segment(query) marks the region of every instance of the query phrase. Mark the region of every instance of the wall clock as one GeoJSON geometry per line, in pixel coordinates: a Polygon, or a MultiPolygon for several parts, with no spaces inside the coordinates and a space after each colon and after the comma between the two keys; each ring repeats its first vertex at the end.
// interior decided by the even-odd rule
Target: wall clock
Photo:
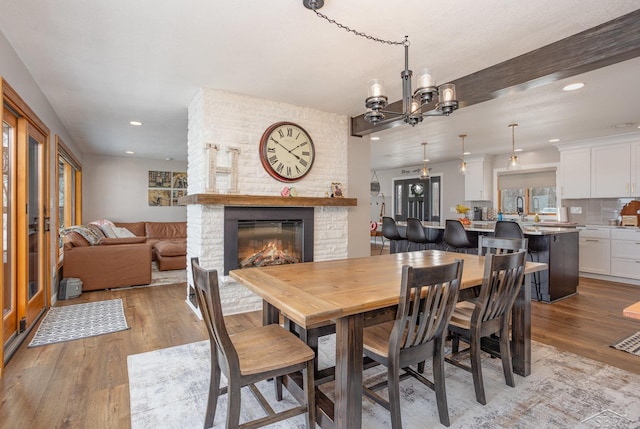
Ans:
{"type": "Polygon", "coordinates": [[[313,142],[308,133],[299,125],[289,122],[278,122],[267,128],[261,137],[259,150],[261,163],[267,172],[276,179],[283,182],[292,182],[300,180],[311,170],[315,156],[315,150],[313,142]]]}

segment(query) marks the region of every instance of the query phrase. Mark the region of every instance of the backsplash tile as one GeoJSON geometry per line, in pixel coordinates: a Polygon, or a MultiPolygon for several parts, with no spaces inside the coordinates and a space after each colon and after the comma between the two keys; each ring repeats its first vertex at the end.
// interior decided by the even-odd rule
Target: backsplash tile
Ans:
{"type": "Polygon", "coordinates": [[[598,225],[608,225],[610,219],[619,219],[620,212],[625,205],[635,199],[631,198],[593,198],[591,199],[564,199],[561,204],[567,208],[569,222],[575,222],[579,224],[598,225]],[[571,207],[580,207],[582,213],[572,213],[571,207]]]}

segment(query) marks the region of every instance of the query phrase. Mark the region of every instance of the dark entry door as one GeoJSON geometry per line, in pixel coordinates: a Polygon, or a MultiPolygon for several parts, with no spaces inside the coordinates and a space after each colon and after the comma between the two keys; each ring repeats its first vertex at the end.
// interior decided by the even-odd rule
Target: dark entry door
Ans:
{"type": "Polygon", "coordinates": [[[394,204],[395,210],[394,217],[396,221],[406,221],[407,218],[417,218],[424,221],[440,221],[440,177],[436,176],[425,180],[420,178],[408,179],[394,181],[394,204]]]}

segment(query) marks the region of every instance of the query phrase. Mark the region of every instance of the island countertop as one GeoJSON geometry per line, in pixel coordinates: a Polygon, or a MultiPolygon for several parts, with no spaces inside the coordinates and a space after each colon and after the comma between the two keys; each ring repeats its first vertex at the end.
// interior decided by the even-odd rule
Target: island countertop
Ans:
{"type": "MultiPolygon", "coordinates": [[[[536,235],[540,236],[576,232],[577,230],[575,224],[564,224],[565,226],[556,226],[546,225],[543,223],[538,223],[534,224],[528,223],[521,224],[519,223],[525,235],[536,235]]],[[[486,233],[493,233],[495,229],[495,222],[479,223],[475,222],[468,226],[466,224],[464,229],[471,232],[486,233]]],[[[432,222],[423,221],[422,223],[423,227],[428,228],[444,230],[445,226],[432,222]]],[[[397,226],[406,227],[406,222],[398,221],[397,226]]]]}

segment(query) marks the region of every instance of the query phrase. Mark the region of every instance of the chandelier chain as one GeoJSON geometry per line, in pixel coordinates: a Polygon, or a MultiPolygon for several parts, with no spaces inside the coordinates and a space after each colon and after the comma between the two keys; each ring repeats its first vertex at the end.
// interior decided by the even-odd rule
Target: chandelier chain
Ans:
{"type": "Polygon", "coordinates": [[[340,28],[366,39],[384,44],[393,45],[399,45],[408,46],[409,42],[407,37],[402,41],[392,41],[378,38],[362,32],[353,29],[332,19],[321,13],[314,8],[313,10],[317,16],[324,19],[330,23],[335,25],[340,28]]]}

